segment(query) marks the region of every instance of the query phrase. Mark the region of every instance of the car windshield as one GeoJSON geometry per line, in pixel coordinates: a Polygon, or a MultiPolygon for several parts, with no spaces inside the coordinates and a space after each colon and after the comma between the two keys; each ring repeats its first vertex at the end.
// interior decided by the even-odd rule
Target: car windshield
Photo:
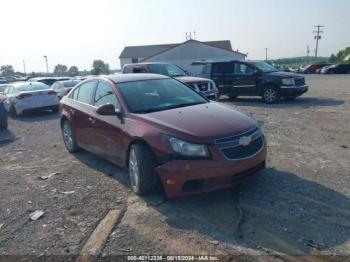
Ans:
{"type": "Polygon", "coordinates": [[[182,83],[174,79],[159,79],[157,80],[149,80],[130,82],[117,84],[120,91],[129,109],[133,113],[141,113],[141,114],[154,112],[200,104],[208,103],[207,100],[182,83]]]}
{"type": "Polygon", "coordinates": [[[167,64],[149,64],[148,66],[150,70],[151,73],[159,74],[164,75],[171,77],[185,76],[187,75],[186,72],[179,67],[175,65],[167,64]]]}
{"type": "Polygon", "coordinates": [[[267,63],[263,62],[253,62],[253,63],[256,67],[257,68],[261,71],[265,73],[275,72],[279,71],[279,70],[272,66],[267,63]]]}

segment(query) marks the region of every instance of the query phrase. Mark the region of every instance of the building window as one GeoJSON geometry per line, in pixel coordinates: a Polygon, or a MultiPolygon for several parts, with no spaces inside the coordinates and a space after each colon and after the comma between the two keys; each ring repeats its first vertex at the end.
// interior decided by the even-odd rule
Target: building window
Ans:
{"type": "Polygon", "coordinates": [[[132,63],[138,63],[138,58],[132,58],[132,63]]]}

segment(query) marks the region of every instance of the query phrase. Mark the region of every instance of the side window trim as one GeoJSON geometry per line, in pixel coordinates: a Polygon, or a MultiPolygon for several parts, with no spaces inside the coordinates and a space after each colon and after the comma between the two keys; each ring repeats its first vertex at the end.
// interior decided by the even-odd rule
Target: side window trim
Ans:
{"type": "Polygon", "coordinates": [[[95,98],[97,90],[99,83],[104,83],[108,85],[111,89],[112,90],[117,101],[118,105],[119,108],[117,109],[121,109],[121,104],[119,99],[117,95],[116,95],[112,86],[110,83],[104,80],[98,80],[96,86],[95,85],[95,90],[93,96],[93,105],[96,109],[97,108],[99,107],[95,106],[95,98]]]}

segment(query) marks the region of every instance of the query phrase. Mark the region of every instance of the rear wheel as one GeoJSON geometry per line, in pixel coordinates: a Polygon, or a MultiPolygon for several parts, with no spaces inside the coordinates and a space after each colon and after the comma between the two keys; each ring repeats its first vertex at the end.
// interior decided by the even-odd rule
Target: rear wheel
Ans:
{"type": "Polygon", "coordinates": [[[279,92],[277,88],[273,86],[269,86],[265,88],[262,94],[262,98],[266,104],[272,104],[278,102],[280,98],[280,96],[279,92]]]}
{"type": "Polygon", "coordinates": [[[157,178],[154,169],[155,165],[155,161],[154,156],[150,149],[146,145],[137,143],[132,145],[130,149],[128,162],[131,185],[132,190],[137,194],[140,195],[156,191],[157,183],[157,178]]]}
{"type": "Polygon", "coordinates": [[[6,118],[1,121],[0,122],[0,130],[5,130],[9,127],[8,126],[7,118],[6,118]]]}
{"type": "Polygon", "coordinates": [[[64,120],[62,124],[62,130],[63,138],[65,145],[67,149],[70,153],[73,153],[79,150],[79,148],[76,143],[74,137],[73,133],[71,129],[70,122],[69,124],[68,120],[64,120]]]}
{"type": "Polygon", "coordinates": [[[9,111],[10,116],[14,118],[18,117],[19,115],[17,112],[16,108],[12,105],[9,111]]]}
{"type": "Polygon", "coordinates": [[[59,107],[57,106],[53,107],[51,108],[53,109],[51,109],[53,113],[58,113],[59,111],[59,107]]]}

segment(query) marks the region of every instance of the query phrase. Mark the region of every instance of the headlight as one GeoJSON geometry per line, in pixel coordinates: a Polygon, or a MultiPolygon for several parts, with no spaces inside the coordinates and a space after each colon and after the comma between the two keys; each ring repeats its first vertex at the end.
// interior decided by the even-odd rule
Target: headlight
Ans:
{"type": "Polygon", "coordinates": [[[282,84],[285,85],[295,85],[295,83],[294,78],[285,78],[287,79],[282,79],[282,84]]]}
{"type": "Polygon", "coordinates": [[[208,157],[209,153],[208,149],[206,145],[194,144],[185,141],[172,137],[168,137],[168,140],[174,152],[185,156],[196,157],[208,157]]]}

